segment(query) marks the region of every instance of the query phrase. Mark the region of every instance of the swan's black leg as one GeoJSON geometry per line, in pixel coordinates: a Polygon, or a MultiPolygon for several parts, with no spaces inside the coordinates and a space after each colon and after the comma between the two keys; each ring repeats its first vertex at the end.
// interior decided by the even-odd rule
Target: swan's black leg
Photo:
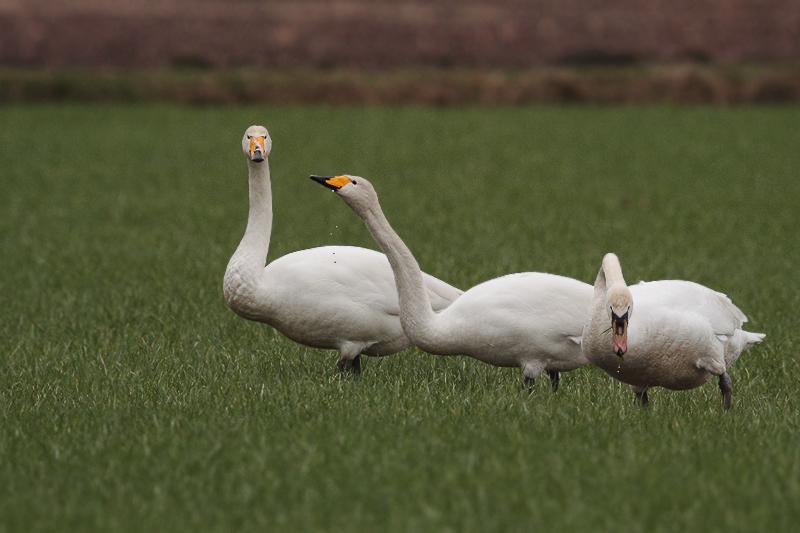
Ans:
{"type": "Polygon", "coordinates": [[[523,379],[523,390],[525,390],[529,393],[532,393],[534,389],[534,378],[528,376],[524,376],[523,379]]]}
{"type": "Polygon", "coordinates": [[[724,410],[730,409],[732,404],[732,382],[730,377],[727,373],[723,373],[723,374],[719,376],[719,387],[722,395],[723,401],[723,406],[724,410]]]}
{"type": "Polygon", "coordinates": [[[639,390],[634,390],[635,398],[636,403],[640,405],[643,408],[647,408],[649,405],[649,401],[647,393],[647,388],[639,390]]]}
{"type": "Polygon", "coordinates": [[[361,355],[357,355],[352,361],[352,371],[354,375],[360,375],[361,373],[361,355]]]}
{"type": "Polygon", "coordinates": [[[337,364],[337,368],[342,374],[349,375],[359,376],[361,373],[361,356],[359,355],[354,358],[348,358],[344,357],[340,358],[337,364]]]}
{"type": "Polygon", "coordinates": [[[557,392],[559,387],[560,375],[558,371],[554,370],[548,370],[548,373],[550,380],[553,392],[557,392]]]}

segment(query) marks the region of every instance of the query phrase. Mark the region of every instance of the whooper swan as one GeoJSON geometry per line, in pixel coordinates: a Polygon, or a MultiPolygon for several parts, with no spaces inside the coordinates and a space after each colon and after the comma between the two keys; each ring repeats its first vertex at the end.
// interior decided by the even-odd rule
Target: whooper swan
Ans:
{"type": "MultiPolygon", "coordinates": [[[[272,197],[268,159],[273,144],[267,130],[263,126],[250,126],[241,141],[249,172],[249,213],[245,234],[227,266],[223,286],[225,301],[234,312],[247,319],[266,323],[294,341],[312,347],[338,350],[341,355],[337,367],[342,371],[361,373],[360,354],[382,356],[392,354],[409,346],[409,340],[403,332],[399,318],[400,310],[392,273],[386,256],[376,251],[358,247],[342,246],[327,246],[297,251],[278,258],[265,266],[272,227],[272,197]]],[[[430,299],[435,309],[443,309],[463,292],[425,273],[421,278],[426,298],[430,299]]]]}
{"type": "Polygon", "coordinates": [[[400,321],[411,342],[429,353],[441,355],[467,355],[496,366],[521,368],[526,388],[531,388],[535,377],[543,370],[548,371],[554,389],[558,387],[559,372],[573,370],[588,363],[580,348],[580,338],[592,298],[592,286],[570,278],[542,273],[525,273],[511,274],[484,282],[463,293],[447,308],[440,310],[433,306],[424,285],[424,277],[412,253],[392,228],[381,210],[376,192],[367,179],[350,176],[311,176],[314,180],[333,190],[362,218],[372,235],[388,257],[394,273],[400,304],[400,321]]]}

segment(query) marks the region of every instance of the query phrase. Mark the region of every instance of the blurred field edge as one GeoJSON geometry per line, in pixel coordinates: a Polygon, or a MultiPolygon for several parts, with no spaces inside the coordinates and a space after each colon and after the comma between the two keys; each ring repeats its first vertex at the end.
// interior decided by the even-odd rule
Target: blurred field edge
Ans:
{"type": "Polygon", "coordinates": [[[271,103],[378,104],[422,104],[426,105],[560,103],[633,103],[654,102],[723,104],[800,102],[800,65],[719,66],[683,64],[654,66],[550,67],[511,71],[475,69],[408,69],[386,70],[342,69],[246,69],[216,70],[191,68],[126,70],[118,69],[60,69],[56,70],[0,69],[0,103],[46,102],[177,102],[191,104],[271,103]]]}
{"type": "Polygon", "coordinates": [[[438,105],[555,102],[623,103],[630,102],[678,102],[723,104],[800,101],[800,2],[796,0],[609,0],[601,3],[570,0],[231,0],[139,0],[121,3],[95,0],[0,0],[0,102],[77,101],[165,101],[201,104],[228,103],[404,103],[438,105]]]}

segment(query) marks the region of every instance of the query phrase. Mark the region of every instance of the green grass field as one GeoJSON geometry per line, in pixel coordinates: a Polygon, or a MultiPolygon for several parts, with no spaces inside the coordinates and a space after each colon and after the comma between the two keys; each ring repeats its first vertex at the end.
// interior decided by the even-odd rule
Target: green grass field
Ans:
{"type": "Polygon", "coordinates": [[[800,262],[800,108],[555,107],[439,110],[424,108],[209,108],[97,106],[0,108],[0,219],[2,356],[0,370],[0,531],[524,531],[739,531],[796,529],[800,520],[800,437],[797,266],[800,262]],[[334,371],[336,354],[297,346],[264,325],[243,321],[225,307],[221,294],[222,272],[244,229],[247,211],[247,176],[239,140],[247,124],[263,123],[272,131],[275,226],[270,257],[327,243],[375,246],[357,217],[330,193],[307,179],[307,174],[346,172],[367,176],[376,185],[388,216],[427,271],[463,288],[506,272],[545,270],[593,282],[604,251],[618,252],[628,280],[689,278],[726,292],[751,318],[750,330],[768,333],[767,342],[744,354],[733,370],[734,409],[723,415],[715,381],[690,392],[653,391],[649,413],[634,407],[629,390],[593,367],[566,374],[555,396],[542,378],[532,396],[521,392],[519,370],[494,368],[470,359],[434,357],[412,350],[387,358],[366,360],[361,380],[341,379],[334,371]]]}

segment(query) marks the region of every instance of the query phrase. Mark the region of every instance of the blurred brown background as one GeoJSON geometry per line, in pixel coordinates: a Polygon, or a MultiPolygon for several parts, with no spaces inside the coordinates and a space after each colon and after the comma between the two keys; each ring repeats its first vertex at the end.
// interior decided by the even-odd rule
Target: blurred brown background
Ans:
{"type": "Polygon", "coordinates": [[[451,1],[389,0],[277,1],[141,0],[129,2],[0,0],[0,65],[14,71],[0,95],[5,100],[56,97],[161,97],[227,101],[248,98],[252,82],[271,88],[258,98],[283,101],[292,99],[363,100],[501,101],[560,100],[627,101],[670,98],[691,101],[796,100],[800,94],[800,0],[619,0],[451,1]],[[228,72],[227,78],[198,73],[203,82],[202,94],[187,95],[165,71],[176,70],[228,72]],[[89,95],[72,72],[77,68],[84,78],[95,70],[101,90],[89,95]],[[143,73],[125,93],[116,87],[127,68],[143,73]],[[320,71],[319,76],[284,75],[299,69],[320,71]],[[53,78],[41,72],[59,73],[55,91],[53,78]],[[344,77],[330,74],[337,70],[351,73],[344,77]]]}

